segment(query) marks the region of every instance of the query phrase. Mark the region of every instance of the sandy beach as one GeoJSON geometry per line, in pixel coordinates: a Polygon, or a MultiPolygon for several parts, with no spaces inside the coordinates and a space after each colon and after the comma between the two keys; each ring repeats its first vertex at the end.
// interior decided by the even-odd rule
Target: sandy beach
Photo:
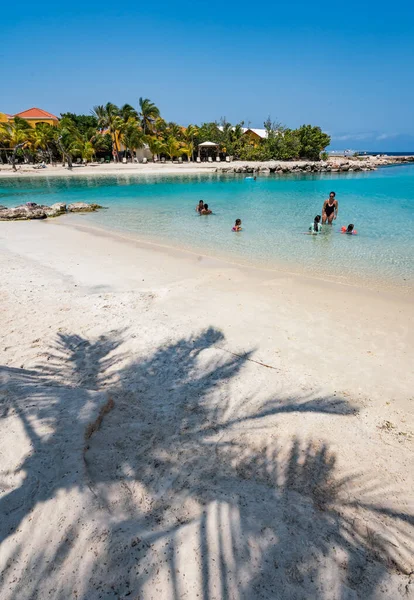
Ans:
{"type": "Polygon", "coordinates": [[[256,161],[208,162],[174,163],[170,161],[163,163],[159,162],[135,163],[116,163],[112,162],[107,164],[89,163],[85,165],[73,164],[73,168],[69,169],[61,164],[49,165],[42,169],[35,168],[31,165],[18,165],[17,171],[13,171],[10,165],[0,165],[0,178],[33,177],[72,177],[96,175],[156,175],[190,174],[231,172],[236,169],[245,168],[252,170],[265,172],[276,167],[289,170],[301,169],[310,165],[314,165],[319,168],[324,164],[329,165],[336,170],[341,165],[349,167],[357,167],[370,169],[394,164],[414,162],[414,158],[410,156],[404,157],[394,157],[368,156],[360,159],[331,156],[327,163],[315,162],[302,160],[290,161],[270,161],[264,162],[256,161]]]}
{"type": "MultiPolygon", "coordinates": [[[[291,599],[405,599],[414,597],[414,526],[413,309],[411,297],[396,290],[372,290],[277,272],[241,267],[195,254],[171,250],[74,225],[62,220],[0,223],[1,306],[0,441],[0,598],[5,600],[190,599],[216,600],[291,599]]],[[[121,165],[105,172],[164,169],[164,165],[121,165]]],[[[75,168],[72,174],[97,172],[101,167],[75,168]]]]}

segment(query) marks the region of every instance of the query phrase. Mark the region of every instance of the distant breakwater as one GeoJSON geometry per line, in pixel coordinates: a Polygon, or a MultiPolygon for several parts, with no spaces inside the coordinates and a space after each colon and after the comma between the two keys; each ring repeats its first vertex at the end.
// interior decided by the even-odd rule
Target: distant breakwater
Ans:
{"type": "Polygon", "coordinates": [[[336,157],[331,158],[327,161],[291,161],[245,162],[229,163],[217,165],[215,171],[219,173],[309,173],[315,172],[322,173],[354,172],[369,171],[375,170],[379,167],[390,165],[414,163],[414,156],[390,157],[375,157],[371,156],[363,159],[359,158],[353,158],[345,159],[336,157]]]}

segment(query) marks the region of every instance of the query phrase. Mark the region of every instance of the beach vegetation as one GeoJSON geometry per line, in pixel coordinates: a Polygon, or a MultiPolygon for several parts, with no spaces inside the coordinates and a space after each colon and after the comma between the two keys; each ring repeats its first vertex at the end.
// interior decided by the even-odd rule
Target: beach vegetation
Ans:
{"type": "Polygon", "coordinates": [[[134,160],[136,151],[139,149],[144,147],[146,140],[144,133],[138,121],[134,116],[130,116],[124,124],[121,129],[120,136],[120,140],[125,148],[125,152],[126,156],[130,155],[132,161],[134,160]]]}
{"type": "Polygon", "coordinates": [[[30,139],[30,144],[33,151],[38,152],[42,155],[43,161],[48,159],[52,165],[54,161],[54,154],[53,150],[55,145],[56,135],[56,128],[48,123],[43,123],[41,122],[36,124],[35,128],[32,131],[30,139]]]}
{"type": "Polygon", "coordinates": [[[179,141],[171,135],[172,136],[169,136],[165,142],[164,150],[165,152],[170,158],[172,160],[176,157],[181,155],[182,153],[182,149],[183,149],[179,141]]]}
{"type": "Polygon", "coordinates": [[[147,98],[139,97],[139,117],[141,122],[141,126],[145,134],[150,134],[154,132],[154,124],[156,120],[160,117],[160,112],[157,106],[147,98]]]}
{"type": "Polygon", "coordinates": [[[18,152],[21,151],[24,155],[23,151],[30,143],[33,130],[27,121],[16,116],[13,121],[2,122],[0,125],[0,143],[6,145],[11,151],[10,160],[13,170],[16,170],[16,161],[18,152]]]}
{"type": "Polygon", "coordinates": [[[61,113],[61,119],[70,119],[74,124],[81,134],[86,133],[87,130],[91,129],[98,130],[98,118],[94,115],[86,115],[82,114],[78,115],[74,113],[67,112],[65,113],[61,113]]]}
{"type": "Polygon", "coordinates": [[[330,136],[322,131],[320,127],[316,127],[309,125],[302,125],[297,131],[300,143],[299,157],[312,160],[319,160],[320,153],[330,144],[330,136]]]}
{"type": "MultiPolygon", "coordinates": [[[[95,159],[119,161],[123,159],[136,160],[138,150],[147,147],[155,159],[184,157],[189,162],[193,160],[199,144],[207,141],[218,145],[219,154],[223,158],[228,155],[239,160],[261,161],[278,160],[285,161],[302,159],[313,160],[326,159],[325,149],[330,142],[330,137],[317,126],[303,125],[297,129],[291,129],[269,117],[264,122],[264,129],[258,130],[246,127],[243,121],[233,124],[223,117],[218,121],[206,122],[199,125],[190,124],[186,127],[174,122],[168,122],[162,118],[159,108],[149,99],[140,97],[136,106],[124,104],[120,107],[111,102],[95,106],[89,115],[62,112],[58,126],[40,123],[33,127],[25,120],[17,117],[12,120],[0,122],[0,141],[9,161],[15,166],[17,159],[40,159],[51,163],[60,158],[71,167],[73,158],[88,162],[95,159]]],[[[209,152],[205,150],[201,158],[206,158],[209,152]]]]}

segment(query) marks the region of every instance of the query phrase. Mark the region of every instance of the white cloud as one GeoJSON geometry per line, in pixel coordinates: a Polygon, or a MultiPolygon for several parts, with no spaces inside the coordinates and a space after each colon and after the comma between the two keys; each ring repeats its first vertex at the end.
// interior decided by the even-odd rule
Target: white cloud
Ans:
{"type": "Polygon", "coordinates": [[[398,137],[398,134],[392,133],[394,134],[381,133],[383,134],[378,135],[376,139],[378,141],[393,138],[398,137]]]}
{"type": "Polygon", "coordinates": [[[338,141],[359,140],[366,140],[374,137],[372,133],[353,133],[355,134],[334,135],[332,135],[332,140],[338,141]]]}

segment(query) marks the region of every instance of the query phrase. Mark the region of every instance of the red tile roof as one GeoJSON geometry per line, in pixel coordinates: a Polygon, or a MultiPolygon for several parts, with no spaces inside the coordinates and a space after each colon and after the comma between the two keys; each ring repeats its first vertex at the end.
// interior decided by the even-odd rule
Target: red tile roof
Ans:
{"type": "Polygon", "coordinates": [[[58,117],[39,108],[34,107],[27,110],[21,112],[14,115],[24,119],[49,119],[58,120],[58,117]]]}

